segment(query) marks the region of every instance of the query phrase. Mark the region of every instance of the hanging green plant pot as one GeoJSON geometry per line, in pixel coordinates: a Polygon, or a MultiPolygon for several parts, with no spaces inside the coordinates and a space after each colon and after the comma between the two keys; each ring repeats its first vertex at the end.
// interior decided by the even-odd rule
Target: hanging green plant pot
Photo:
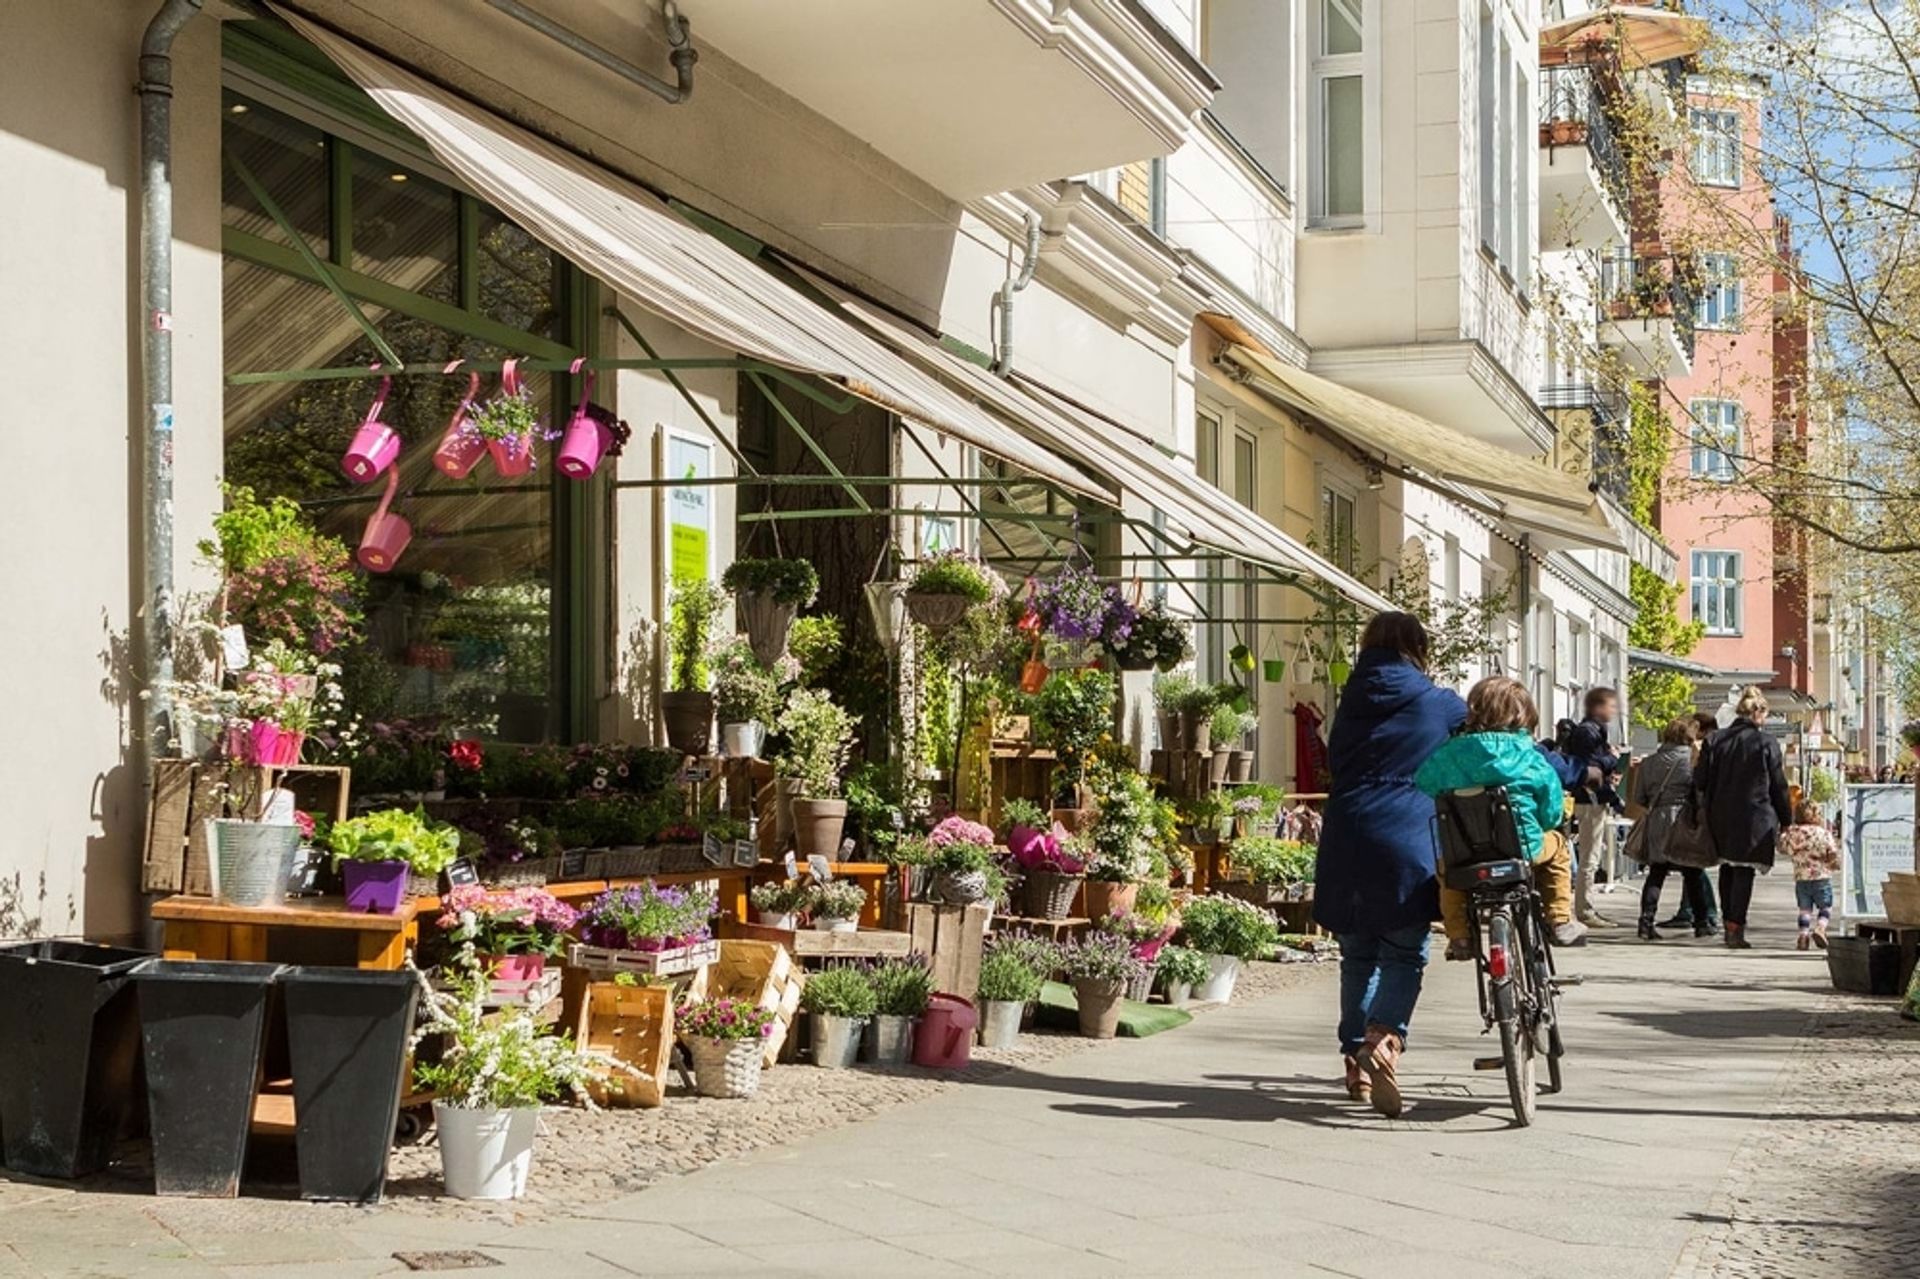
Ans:
{"type": "Polygon", "coordinates": [[[1245,644],[1237,644],[1229,651],[1229,657],[1234,666],[1241,671],[1250,673],[1256,669],[1256,660],[1250,647],[1245,644]]]}
{"type": "Polygon", "coordinates": [[[1274,659],[1270,658],[1263,661],[1263,677],[1267,683],[1279,683],[1284,680],[1286,661],[1282,659],[1274,659]]]}
{"type": "Polygon", "coordinates": [[[1351,665],[1344,657],[1332,659],[1328,665],[1328,675],[1330,684],[1336,689],[1343,688],[1351,673],[1351,665]]]}

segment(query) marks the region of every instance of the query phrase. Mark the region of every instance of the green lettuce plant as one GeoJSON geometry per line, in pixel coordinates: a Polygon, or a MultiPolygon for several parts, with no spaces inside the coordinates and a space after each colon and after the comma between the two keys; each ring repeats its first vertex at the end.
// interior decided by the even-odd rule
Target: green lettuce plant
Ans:
{"type": "Polygon", "coordinates": [[[455,827],[429,820],[423,811],[409,812],[400,808],[377,811],[335,824],[329,834],[329,846],[336,862],[347,860],[366,862],[404,861],[412,872],[426,876],[437,875],[457,857],[461,835],[455,827]]]}

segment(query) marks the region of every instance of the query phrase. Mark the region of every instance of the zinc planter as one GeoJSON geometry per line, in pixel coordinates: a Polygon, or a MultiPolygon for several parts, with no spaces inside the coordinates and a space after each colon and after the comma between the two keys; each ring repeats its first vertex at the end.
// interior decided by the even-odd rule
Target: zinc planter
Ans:
{"type": "Polygon", "coordinates": [[[838,852],[844,830],[848,807],[846,800],[795,797],[793,801],[793,819],[796,851],[802,859],[818,854],[831,861],[838,860],[838,852]]]}
{"type": "Polygon", "coordinates": [[[1118,882],[1088,879],[1085,886],[1086,913],[1088,918],[1097,921],[1102,920],[1113,914],[1126,914],[1133,910],[1138,896],[1139,884],[1135,882],[1118,882]]]}
{"type": "Polygon", "coordinates": [[[1192,987],[1189,983],[1168,981],[1165,986],[1165,992],[1169,1006],[1176,1009],[1185,1009],[1192,1001],[1192,987]]]}
{"type": "MultiPolygon", "coordinates": [[[[301,1198],[376,1204],[382,1196],[401,1098],[418,989],[413,973],[319,967],[290,969],[282,978],[297,1122],[296,1148],[301,1198]]],[[[501,962],[540,957],[512,956],[501,962]]]]}
{"type": "Polygon", "coordinates": [[[868,1021],[863,1033],[864,1057],[877,1064],[898,1066],[908,1064],[912,1052],[915,1018],[907,1015],[877,1014],[868,1021]]]}
{"type": "Polygon", "coordinates": [[[538,1126],[539,1108],[471,1109],[436,1101],[433,1105],[442,1162],[445,1191],[449,1197],[478,1200],[510,1200],[524,1197],[538,1126]]]}
{"type": "Polygon", "coordinates": [[[131,1110],[140,1045],[133,974],[152,954],[70,941],[31,941],[0,945],[0,949],[0,1080],[0,1162],[17,1174],[64,1179],[83,1177],[104,1167],[131,1110]]]}
{"type": "Polygon", "coordinates": [[[720,729],[721,753],[729,758],[758,758],[764,744],[765,727],[756,720],[722,724],[720,729]]]}
{"type": "Polygon", "coordinates": [[[349,860],[341,864],[347,908],[352,913],[397,914],[406,893],[409,870],[407,863],[398,860],[360,861],[349,860]]]}
{"type": "Polygon", "coordinates": [[[143,966],[136,977],[152,1138],[152,1158],[156,1195],[231,1198],[238,1195],[254,1104],[260,1082],[262,1051],[271,987],[282,970],[277,964],[161,959],[143,966]]]}
{"type": "Polygon", "coordinates": [[[701,1037],[684,1038],[693,1066],[696,1094],[706,1097],[739,1099],[753,1096],[759,1088],[764,1045],[761,1039],[717,1039],[701,1037]]]}
{"type": "Polygon", "coordinates": [[[1117,1033],[1121,1005],[1125,996],[1125,988],[1122,984],[1082,979],[1073,982],[1081,1036],[1099,1039],[1114,1038],[1117,1033]]]}
{"type": "Polygon", "coordinates": [[[216,899],[228,905],[256,907],[282,903],[300,841],[300,827],[230,819],[209,820],[209,837],[214,849],[216,899]]]}
{"type": "Polygon", "coordinates": [[[1207,958],[1212,974],[1207,981],[1192,990],[1192,999],[1201,1002],[1228,1002],[1231,998],[1242,962],[1235,956],[1209,954],[1207,958]]]}
{"type": "Polygon", "coordinates": [[[810,1015],[812,1055],[816,1066],[831,1069],[847,1069],[854,1065],[858,1055],[865,1018],[836,1016],[816,1013],[810,1015]]]}
{"type": "Polygon", "coordinates": [[[708,749],[713,727],[714,701],[709,692],[680,690],[661,694],[661,705],[667,743],[673,749],[687,755],[704,755],[708,749]]]}
{"type": "Polygon", "coordinates": [[[991,1049],[1012,1048],[1018,1040],[1026,1002],[1015,1000],[996,1000],[982,1002],[979,1035],[981,1047],[991,1049]]]}
{"type": "Polygon", "coordinates": [[[849,933],[858,932],[858,917],[844,918],[829,916],[820,916],[812,921],[813,930],[818,932],[849,933]]]}

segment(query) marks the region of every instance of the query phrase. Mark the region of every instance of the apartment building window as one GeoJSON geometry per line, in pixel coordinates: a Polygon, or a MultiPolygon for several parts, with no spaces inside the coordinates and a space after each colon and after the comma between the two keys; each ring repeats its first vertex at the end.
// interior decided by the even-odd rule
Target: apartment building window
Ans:
{"type": "MultiPolygon", "coordinates": [[[[1224,577],[1225,561],[1216,559],[1199,561],[1205,583],[1200,587],[1199,597],[1207,619],[1197,629],[1197,666],[1202,679],[1217,680],[1228,678],[1226,667],[1226,628],[1221,623],[1226,619],[1224,577]]],[[[1221,482],[1220,453],[1222,421],[1214,414],[1203,410],[1196,413],[1195,464],[1198,477],[1218,488],[1221,482]]]]}
{"type": "Polygon", "coordinates": [[[1715,252],[1701,254],[1698,259],[1701,281],[1701,293],[1696,305],[1696,327],[1732,331],[1741,325],[1742,287],[1738,260],[1732,254],[1715,252]]]}
{"type": "Polygon", "coordinates": [[[1166,179],[1164,159],[1156,158],[1133,162],[1113,171],[1113,197],[1120,207],[1157,235],[1164,236],[1166,227],[1166,179]]]}
{"type": "Polygon", "coordinates": [[[1741,555],[1737,552],[1705,550],[1694,550],[1691,554],[1691,603],[1693,619],[1704,624],[1705,634],[1727,636],[1740,634],[1742,621],[1741,576],[1741,555]]]}
{"type": "Polygon", "coordinates": [[[1695,478],[1726,482],[1737,478],[1734,458],[1742,443],[1741,421],[1742,407],[1736,400],[1697,399],[1689,402],[1688,409],[1691,422],[1690,474],[1695,478]]]}
{"type": "Polygon", "coordinates": [[[1691,138],[1690,167],[1695,181],[1709,185],[1739,187],[1742,179],[1741,140],[1741,117],[1738,111],[1694,108],[1690,113],[1691,138]]]}
{"type": "Polygon", "coordinates": [[[1196,414],[1195,454],[1195,468],[1199,478],[1216,487],[1220,485],[1219,447],[1221,424],[1218,417],[1203,410],[1196,414]]]}
{"type": "Polygon", "coordinates": [[[1365,213],[1368,124],[1365,85],[1365,8],[1369,0],[1320,0],[1315,7],[1317,38],[1312,66],[1314,169],[1316,179],[1312,205],[1316,223],[1329,226],[1356,225],[1365,213]]]}
{"type": "Polygon", "coordinates": [[[1357,571],[1359,560],[1357,504],[1353,496],[1336,488],[1324,487],[1322,491],[1322,535],[1326,559],[1350,574],[1357,571]]]}
{"type": "Polygon", "coordinates": [[[1530,221],[1523,215],[1527,205],[1528,156],[1536,135],[1528,102],[1529,86],[1507,32],[1502,27],[1495,5],[1483,1],[1479,13],[1478,49],[1479,163],[1482,244],[1514,279],[1524,282],[1528,273],[1530,221]]]}

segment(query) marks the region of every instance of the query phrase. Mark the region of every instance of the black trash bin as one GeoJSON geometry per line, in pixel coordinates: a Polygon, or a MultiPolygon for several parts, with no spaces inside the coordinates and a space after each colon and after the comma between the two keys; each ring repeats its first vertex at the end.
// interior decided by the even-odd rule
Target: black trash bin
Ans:
{"type": "Polygon", "coordinates": [[[28,1175],[72,1180],[103,1168],[134,1107],[139,1044],[131,975],[153,957],[150,953],[80,942],[43,940],[0,945],[0,1142],[6,1168],[28,1175]]]}
{"type": "Polygon", "coordinates": [[[274,963],[159,960],[144,965],[137,973],[138,1002],[148,1093],[156,1194],[230,1198],[237,1195],[261,1072],[262,1048],[272,986],[283,967],[274,963]]]}
{"type": "Polygon", "coordinates": [[[296,1149],[302,1198],[371,1202],[381,1199],[402,1093],[419,983],[414,973],[316,967],[291,968],[282,977],[296,1114],[296,1149]]]}

